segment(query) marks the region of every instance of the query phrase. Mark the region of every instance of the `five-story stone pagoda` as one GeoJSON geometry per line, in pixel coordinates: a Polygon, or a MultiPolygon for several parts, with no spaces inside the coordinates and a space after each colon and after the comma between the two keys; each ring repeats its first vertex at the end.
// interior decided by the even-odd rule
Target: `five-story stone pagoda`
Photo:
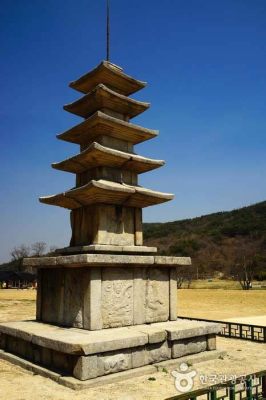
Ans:
{"type": "Polygon", "coordinates": [[[207,350],[215,350],[215,335],[219,328],[215,325],[177,319],[177,293],[176,270],[180,265],[191,265],[191,258],[155,256],[156,248],[143,246],[142,223],[142,208],[171,200],[174,196],[138,186],[138,175],[162,166],[165,162],[136,155],[133,146],[156,136],[158,132],[129,123],[130,119],[146,110],[150,104],[134,100],[128,96],[144,87],[145,83],[126,75],[122,69],[108,62],[102,62],[97,68],[69,85],[85,95],[63,109],[85,118],[84,122],[59,135],[60,139],[80,145],[80,153],[52,166],[57,169],[76,174],[76,187],[63,193],[41,198],[40,202],[71,209],[72,238],[69,247],[58,250],[55,256],[26,259],[23,264],[38,268],[37,321],[12,322],[0,325],[0,347],[5,350],[5,355],[12,353],[35,364],[40,365],[51,371],[51,375],[63,383],[74,384],[74,378],[62,378],[62,374],[85,380],[207,350]]]}

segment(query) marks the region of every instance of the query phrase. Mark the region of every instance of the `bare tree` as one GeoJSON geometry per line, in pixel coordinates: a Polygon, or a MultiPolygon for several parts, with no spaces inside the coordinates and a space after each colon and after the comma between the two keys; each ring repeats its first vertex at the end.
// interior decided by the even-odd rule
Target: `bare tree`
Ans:
{"type": "Polygon", "coordinates": [[[39,257],[40,256],[44,254],[47,246],[45,242],[37,242],[33,244],[32,243],[31,249],[32,247],[32,255],[39,257]]]}
{"type": "Polygon", "coordinates": [[[30,254],[30,248],[27,246],[23,244],[21,245],[13,248],[10,253],[12,260],[13,261],[20,260],[25,257],[28,257],[30,254]]]}
{"type": "Polygon", "coordinates": [[[178,289],[182,288],[183,283],[185,278],[184,277],[182,274],[177,274],[177,287],[178,289]]]}
{"type": "Polygon", "coordinates": [[[244,254],[242,261],[242,262],[236,264],[235,271],[235,277],[239,282],[243,290],[248,290],[252,288],[252,284],[254,273],[254,258],[252,259],[247,260],[246,256],[244,254]]]}
{"type": "Polygon", "coordinates": [[[179,266],[181,267],[177,268],[177,288],[179,289],[183,286],[186,281],[187,284],[187,288],[190,288],[192,280],[193,279],[195,274],[192,268],[185,266],[179,266]]]}

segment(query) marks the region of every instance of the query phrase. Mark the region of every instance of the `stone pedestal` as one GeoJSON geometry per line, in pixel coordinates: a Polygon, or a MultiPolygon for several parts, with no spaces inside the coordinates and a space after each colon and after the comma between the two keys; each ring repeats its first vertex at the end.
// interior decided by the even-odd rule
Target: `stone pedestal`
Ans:
{"type": "Polygon", "coordinates": [[[32,259],[27,260],[26,266],[38,267],[38,281],[37,320],[66,327],[74,327],[91,330],[95,330],[174,320],[177,318],[177,276],[176,269],[181,265],[190,265],[190,258],[131,255],[85,254],[81,255],[66,256],[32,259]]]}
{"type": "Polygon", "coordinates": [[[74,328],[64,328],[37,322],[30,321],[5,323],[0,325],[0,347],[6,351],[65,376],[71,376],[83,381],[168,360],[206,351],[215,350],[215,344],[214,335],[220,331],[221,327],[216,324],[185,320],[127,327],[105,329],[93,332],[74,328]]]}
{"type": "Polygon", "coordinates": [[[177,320],[177,267],[191,264],[190,258],[143,255],[107,254],[81,254],[64,256],[33,258],[24,260],[25,265],[38,268],[37,321],[12,322],[0,325],[0,348],[8,352],[58,373],[84,381],[99,377],[201,352],[215,350],[216,344],[215,334],[220,331],[220,325],[186,320],[177,320]]]}

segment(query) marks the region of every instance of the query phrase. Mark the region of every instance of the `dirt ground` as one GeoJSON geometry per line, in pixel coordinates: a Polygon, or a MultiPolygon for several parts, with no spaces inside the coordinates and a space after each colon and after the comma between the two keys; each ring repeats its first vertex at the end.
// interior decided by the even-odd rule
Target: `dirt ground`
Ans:
{"type": "MultiPolygon", "coordinates": [[[[171,369],[178,369],[178,360],[175,367],[165,371],[159,371],[151,376],[156,380],[150,380],[151,374],[136,378],[132,378],[123,382],[85,390],[80,392],[75,392],[39,375],[34,375],[5,361],[0,360],[0,398],[5,398],[9,400],[72,400],[74,396],[76,400],[141,400],[161,400],[178,394],[174,385],[174,379],[171,374],[171,369]]],[[[196,316],[205,318],[222,319],[245,316],[253,317],[265,314],[266,306],[266,291],[254,291],[246,292],[231,290],[178,290],[179,315],[196,316]]],[[[266,369],[266,345],[232,339],[218,338],[218,350],[227,350],[227,355],[222,359],[203,362],[189,368],[197,372],[194,383],[193,390],[200,386],[200,377],[204,375],[207,385],[218,383],[221,378],[229,379],[236,375],[242,375],[266,369]]],[[[34,318],[36,291],[0,290],[0,322],[10,320],[34,318]]]]}

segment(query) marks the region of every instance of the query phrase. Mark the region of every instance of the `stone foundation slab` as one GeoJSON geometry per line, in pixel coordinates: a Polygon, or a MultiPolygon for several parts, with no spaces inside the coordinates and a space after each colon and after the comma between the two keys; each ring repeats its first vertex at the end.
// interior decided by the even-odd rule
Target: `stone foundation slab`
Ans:
{"type": "Polygon", "coordinates": [[[107,375],[129,370],[196,353],[204,352],[215,347],[213,336],[221,330],[220,325],[196,321],[180,320],[178,321],[147,325],[141,325],[137,327],[121,328],[112,328],[107,330],[89,331],[73,328],[62,328],[37,322],[29,321],[4,323],[0,325],[0,345],[3,350],[55,372],[69,376],[84,381],[107,375]],[[181,333],[184,328],[188,336],[181,333]],[[179,335],[183,338],[176,339],[179,335]],[[175,337],[172,332],[176,332],[175,337]]]}
{"type": "MultiPolygon", "coordinates": [[[[37,374],[50,379],[60,384],[73,390],[84,390],[89,388],[102,386],[106,384],[117,383],[125,380],[150,374],[156,374],[160,368],[169,368],[176,367],[177,360],[169,360],[142,367],[120,372],[115,374],[107,375],[84,381],[82,381],[73,377],[63,375],[52,371],[47,368],[38,365],[2,350],[0,350],[0,359],[10,362],[35,374],[37,374]]],[[[205,352],[198,354],[178,358],[178,363],[184,362],[191,365],[212,360],[217,360],[226,356],[226,352],[214,350],[212,351],[205,352]]]]}

